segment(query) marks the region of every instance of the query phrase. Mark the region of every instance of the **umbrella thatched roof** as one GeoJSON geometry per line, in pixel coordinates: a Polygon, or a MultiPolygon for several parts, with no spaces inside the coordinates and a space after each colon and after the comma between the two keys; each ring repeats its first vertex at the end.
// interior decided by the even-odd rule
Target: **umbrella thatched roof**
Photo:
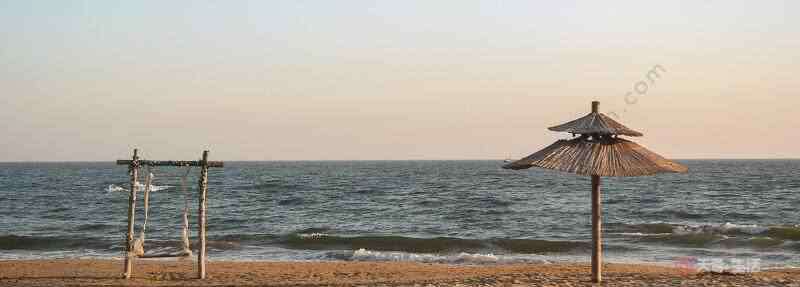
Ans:
{"type": "Polygon", "coordinates": [[[519,170],[534,167],[538,167],[586,175],[609,176],[633,176],[650,175],[665,172],[687,172],[686,167],[668,160],[633,142],[624,139],[612,137],[602,137],[596,140],[591,140],[585,136],[569,140],[560,140],[538,152],[517,161],[507,164],[503,168],[519,170]]]}
{"type": "Polygon", "coordinates": [[[559,140],[547,147],[522,159],[503,166],[508,169],[526,169],[532,167],[538,167],[591,176],[592,182],[592,282],[597,283],[601,282],[602,266],[602,214],[600,188],[600,177],[605,176],[634,176],[649,175],[665,172],[684,172],[688,170],[685,166],[672,162],[653,152],[633,142],[618,137],[619,135],[636,136],[642,136],[641,133],[628,128],[599,112],[599,101],[593,101],[591,105],[591,113],[581,118],[549,129],[555,131],[562,131],[581,135],[569,140],[559,140]]]}
{"type": "Polygon", "coordinates": [[[597,112],[593,112],[580,118],[558,126],[550,127],[549,130],[567,132],[575,134],[596,134],[636,136],[642,136],[643,134],[637,131],[628,128],[604,114],[597,112]]]}

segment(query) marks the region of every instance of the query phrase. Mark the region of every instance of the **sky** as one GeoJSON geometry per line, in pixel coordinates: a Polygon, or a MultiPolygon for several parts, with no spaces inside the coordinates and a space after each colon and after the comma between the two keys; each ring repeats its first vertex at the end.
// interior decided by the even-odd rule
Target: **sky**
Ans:
{"type": "Polygon", "coordinates": [[[800,158],[799,129],[800,87],[800,1],[486,1],[0,1],[0,161],[108,161],[128,157],[135,146],[149,159],[194,160],[207,148],[212,160],[368,160],[521,158],[569,135],[545,129],[588,114],[592,100],[601,101],[600,110],[645,135],[633,140],[668,158],[800,158]]]}

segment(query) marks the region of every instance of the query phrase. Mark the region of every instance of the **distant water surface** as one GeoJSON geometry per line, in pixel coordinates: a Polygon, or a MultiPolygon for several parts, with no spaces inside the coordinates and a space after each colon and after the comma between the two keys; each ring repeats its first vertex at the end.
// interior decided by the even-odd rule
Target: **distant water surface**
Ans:
{"type": "MultiPolygon", "coordinates": [[[[210,259],[237,260],[402,260],[431,262],[476,263],[587,261],[590,253],[590,178],[540,169],[520,171],[503,170],[501,161],[335,161],[331,162],[227,162],[225,168],[210,170],[209,209],[210,259]]],[[[655,262],[671,264],[686,256],[710,259],[759,259],[762,267],[800,266],[800,160],[686,160],[690,173],[628,178],[602,178],[604,218],[605,256],[611,262],[655,262]]],[[[0,259],[27,258],[122,257],[126,224],[128,168],[110,163],[0,163],[0,259]]],[[[154,180],[146,247],[149,252],[172,252],[179,247],[182,206],[181,178],[187,169],[162,167],[153,171],[154,180]]],[[[197,168],[188,176],[193,241],[195,234],[197,168]]],[[[141,211],[137,220],[137,231],[142,221],[141,211]]]]}

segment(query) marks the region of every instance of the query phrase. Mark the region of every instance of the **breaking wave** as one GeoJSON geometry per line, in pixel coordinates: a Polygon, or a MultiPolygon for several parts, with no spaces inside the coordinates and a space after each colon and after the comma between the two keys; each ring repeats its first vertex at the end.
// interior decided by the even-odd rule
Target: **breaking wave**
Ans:
{"type": "Polygon", "coordinates": [[[0,238],[0,250],[53,250],[76,249],[95,249],[100,250],[113,249],[115,244],[101,239],[95,238],[63,237],[65,236],[36,236],[14,235],[2,235],[0,238]]]}
{"type": "Polygon", "coordinates": [[[694,247],[721,247],[732,248],[736,247],[753,248],[765,248],[790,247],[800,240],[800,226],[767,226],[732,224],[734,223],[695,225],[661,223],[641,224],[625,225],[619,230],[615,230],[610,233],[627,237],[634,237],[636,241],[694,247]]]}
{"type": "MultiPolygon", "coordinates": [[[[110,184],[106,189],[107,192],[128,192],[129,190],[121,186],[114,184],[110,184]]],[[[172,187],[173,186],[166,185],[162,186],[156,185],[151,185],[153,184],[150,185],[151,191],[159,191],[168,189],[172,187]]],[[[140,183],[137,186],[140,191],[144,189],[145,185],[140,183]]]]}
{"type": "Polygon", "coordinates": [[[318,233],[295,233],[280,239],[277,243],[285,247],[293,249],[324,250],[350,250],[395,251],[411,253],[435,253],[439,254],[476,253],[484,253],[488,252],[504,254],[511,253],[534,254],[560,252],[583,251],[591,249],[588,242],[570,241],[558,241],[527,239],[508,239],[504,238],[482,239],[468,239],[449,237],[421,238],[398,236],[338,236],[318,233]]]}
{"type": "Polygon", "coordinates": [[[343,259],[355,261],[404,261],[430,263],[472,264],[492,264],[523,263],[539,263],[544,264],[551,263],[543,257],[536,255],[496,255],[491,253],[485,254],[460,252],[462,253],[448,255],[417,253],[413,253],[390,251],[374,251],[361,248],[354,251],[350,257],[343,259]]]}
{"type": "MultiPolygon", "coordinates": [[[[243,245],[265,246],[272,245],[295,250],[347,250],[352,251],[361,249],[378,252],[402,252],[412,254],[458,254],[462,253],[477,254],[533,254],[575,252],[586,252],[591,249],[589,242],[575,241],[562,241],[527,239],[494,238],[486,239],[470,239],[450,237],[419,238],[402,236],[380,235],[345,236],[328,234],[326,229],[307,229],[305,230],[284,235],[262,234],[246,234],[230,235],[214,238],[214,240],[236,242],[243,245]]],[[[608,248],[624,248],[616,246],[609,246],[608,248]]]]}

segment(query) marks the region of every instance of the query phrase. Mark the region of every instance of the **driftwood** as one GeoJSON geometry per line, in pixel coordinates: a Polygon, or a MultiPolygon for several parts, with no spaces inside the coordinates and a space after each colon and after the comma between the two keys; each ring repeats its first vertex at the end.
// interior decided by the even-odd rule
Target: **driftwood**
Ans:
{"type": "Polygon", "coordinates": [[[135,210],[136,196],[138,185],[137,186],[139,163],[138,150],[134,148],[132,159],[129,164],[130,182],[130,189],[128,209],[128,226],[126,240],[126,250],[124,266],[124,278],[128,279],[132,276],[132,271],[134,256],[133,252],[134,246],[133,246],[135,210]]]}
{"type": "MultiPolygon", "coordinates": [[[[166,161],[152,160],[139,160],[139,166],[168,166],[181,167],[190,166],[197,167],[202,166],[202,161],[178,161],[170,160],[166,161]]],[[[224,162],[220,161],[208,161],[207,164],[208,167],[220,168],[224,167],[224,162]]],[[[129,165],[133,160],[117,160],[116,163],[118,165],[129,165]]]]}
{"type": "Polygon", "coordinates": [[[198,217],[199,225],[199,235],[200,245],[198,255],[198,277],[203,280],[206,276],[206,226],[207,191],[208,175],[208,151],[204,151],[201,163],[201,172],[199,182],[199,190],[200,194],[199,199],[199,213],[198,217]]]}

